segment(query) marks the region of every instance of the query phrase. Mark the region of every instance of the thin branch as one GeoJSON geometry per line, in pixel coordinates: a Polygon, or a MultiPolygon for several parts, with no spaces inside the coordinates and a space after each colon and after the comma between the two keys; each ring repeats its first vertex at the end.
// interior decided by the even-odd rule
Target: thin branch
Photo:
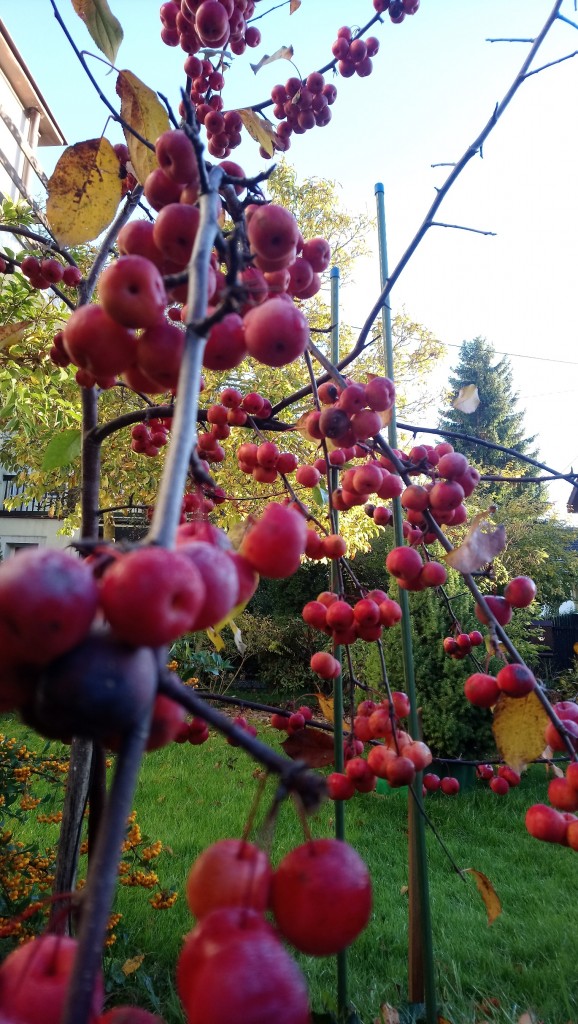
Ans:
{"type": "Polygon", "coordinates": [[[181,512],[181,504],[192,453],[197,441],[197,419],[199,388],[206,338],[198,335],[191,324],[203,320],[207,309],[208,273],[211,251],[219,229],[218,220],[220,202],[218,191],[223,172],[218,166],[209,171],[209,191],[200,197],[200,220],[189,264],[189,284],[187,300],[188,316],[184,350],[179,376],[171,442],[164,467],[147,542],[169,546],[173,544],[181,512]]]}
{"type": "Polygon", "coordinates": [[[561,474],[551,467],[514,449],[471,435],[457,431],[446,430],[438,427],[422,427],[398,422],[398,429],[416,433],[431,433],[464,441],[471,444],[500,452],[512,456],[515,460],[524,462],[552,475],[554,478],[566,480],[573,485],[578,482],[578,474],[561,474]]]}
{"type": "Polygon", "coordinates": [[[24,226],[4,225],[0,225],[0,231],[5,231],[11,234],[25,237],[33,241],[37,242],[45,248],[60,255],[72,266],[77,266],[76,262],[67,250],[63,248],[55,241],[51,241],[44,236],[24,226]]]}
{"type": "Polygon", "coordinates": [[[528,72],[526,78],[539,73],[544,70],[554,66],[572,58],[578,55],[578,51],[574,51],[574,52],[558,59],[541,66],[538,68],[528,72]]]}
{"type": "MultiPolygon", "coordinates": [[[[505,96],[495,107],[489,119],[477,137],[454,166],[436,196],[420,226],[394,269],[389,276],[378,298],[366,319],[355,345],[349,354],[337,363],[337,369],[342,370],[352,362],[374,339],[367,340],[376,319],[380,314],[392,289],[430,227],[440,206],[455,182],[467,165],[482,149],[484,143],[494,128],[525,79],[532,62],[556,19],[563,0],[556,0],[554,6],[532,46],[521,68],[505,96]]],[[[274,408],[276,412],[311,393],[311,386],[305,386],[274,408]]],[[[318,380],[319,384],[330,378],[324,376],[318,380]]]]}
{"type": "Polygon", "coordinates": [[[202,718],[210,725],[221,733],[230,738],[266,768],[279,776],[286,793],[297,792],[308,811],[316,810],[326,793],[324,778],[308,770],[307,765],[299,761],[292,761],[281,755],[239,727],[228,717],[206,703],[191,689],[183,685],[174,673],[166,672],[161,676],[159,691],[185,708],[194,715],[202,718]]]}
{"type": "MultiPolygon", "coordinates": [[[[479,589],[471,573],[461,573],[464,583],[485,615],[491,632],[498,638],[513,662],[524,665],[524,661],[509,637],[492,612],[484,596],[479,589]]],[[[578,755],[574,749],[572,738],[567,732],[563,723],[559,718],[538,681],[534,691],[551,721],[562,737],[572,759],[578,759],[578,755]]],[[[404,466],[384,438],[379,435],[374,439],[376,445],[388,458],[392,463],[395,470],[408,487],[413,481],[404,466]]],[[[450,552],[454,550],[453,546],[429,510],[425,510],[422,514],[428,525],[428,530],[433,533],[446,552],[450,552]]]]}
{"type": "Polygon", "coordinates": [[[432,227],[436,227],[449,228],[458,230],[462,230],[483,235],[496,237],[497,233],[492,231],[479,229],[455,224],[450,224],[437,221],[432,221],[430,225],[432,227]]]}
{"type": "Polygon", "coordinates": [[[81,305],[89,302],[96,286],[97,279],[112,249],[120,230],[129,219],[138,204],[143,193],[143,186],[136,186],[126,198],[125,202],[107,231],[96,258],[86,279],[81,286],[81,305]]]}

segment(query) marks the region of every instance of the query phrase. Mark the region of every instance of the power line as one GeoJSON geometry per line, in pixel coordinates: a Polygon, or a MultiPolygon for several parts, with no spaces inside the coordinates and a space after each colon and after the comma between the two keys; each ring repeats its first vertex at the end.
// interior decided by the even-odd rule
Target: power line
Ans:
{"type": "MultiPolygon", "coordinates": [[[[495,354],[505,355],[514,358],[545,362],[565,365],[578,366],[578,361],[571,361],[541,357],[510,352],[499,350],[494,350],[495,354]]],[[[461,348],[462,344],[452,343],[442,343],[447,347],[461,348]]]]}
{"type": "MultiPolygon", "coordinates": [[[[552,363],[563,365],[578,366],[578,361],[573,361],[534,356],[525,354],[515,353],[494,349],[495,354],[508,356],[513,358],[552,363]]],[[[459,349],[462,347],[462,344],[445,342],[440,340],[440,344],[444,347],[451,347],[459,349]]],[[[361,330],[361,327],[352,327],[352,330],[361,330]]]]}

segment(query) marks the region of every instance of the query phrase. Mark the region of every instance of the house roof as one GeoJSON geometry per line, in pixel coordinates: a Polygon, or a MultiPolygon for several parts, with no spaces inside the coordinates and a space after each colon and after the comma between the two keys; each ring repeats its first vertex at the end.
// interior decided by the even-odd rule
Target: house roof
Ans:
{"type": "Polygon", "coordinates": [[[0,18],[0,70],[5,76],[25,109],[30,108],[38,109],[40,116],[38,146],[66,146],[66,139],[26,64],[14,43],[3,21],[0,18]]]}

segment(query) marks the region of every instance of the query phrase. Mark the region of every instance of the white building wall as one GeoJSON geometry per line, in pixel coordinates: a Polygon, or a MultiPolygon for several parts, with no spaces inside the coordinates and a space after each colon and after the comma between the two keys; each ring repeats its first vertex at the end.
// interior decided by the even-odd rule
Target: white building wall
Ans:
{"type": "Polygon", "coordinates": [[[62,522],[58,520],[39,518],[27,518],[15,515],[0,517],[0,556],[2,561],[24,547],[39,546],[45,546],[55,548],[65,548],[71,541],[71,536],[61,536],[58,531],[62,528],[62,522]]]}

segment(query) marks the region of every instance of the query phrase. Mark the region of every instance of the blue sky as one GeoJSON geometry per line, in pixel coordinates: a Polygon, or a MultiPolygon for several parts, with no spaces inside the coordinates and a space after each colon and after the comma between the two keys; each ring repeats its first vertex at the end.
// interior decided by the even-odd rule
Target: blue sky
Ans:
{"type": "MultiPolygon", "coordinates": [[[[578,381],[578,349],[576,345],[576,275],[578,264],[578,210],[576,200],[578,157],[575,104],[578,87],[578,58],[568,60],[527,79],[488,141],[482,158],[472,160],[441,209],[439,220],[495,232],[496,237],[440,228],[432,229],[402,276],[391,298],[394,311],[403,308],[448,344],[449,360],[435,371],[434,382],[442,395],[445,377],[462,340],[485,335],[499,352],[510,353],[529,435],[536,434],[544,460],[562,471],[578,467],[578,434],[574,428],[578,381]]],[[[417,14],[396,27],[387,20],[376,32],[382,44],[369,79],[336,80],[338,95],[330,125],[297,138],[287,155],[301,177],[324,176],[338,181],[344,207],[374,212],[373,189],[378,180],[385,185],[390,267],[394,266],[425,214],[447,171],[431,164],[455,161],[475,138],[512,81],[527,52],[528,43],[485,41],[489,38],[533,38],[553,7],[550,0],[423,1],[417,14]]],[[[1,16],[39,84],[69,142],[100,135],[107,117],[54,19],[49,0],[2,0],[1,16]]],[[[258,22],[264,37],[251,62],[289,42],[295,47],[295,60],[303,76],[331,59],[330,47],[339,25],[352,24],[352,9],[362,25],[374,14],[371,0],[303,0],[300,10],[290,17],[285,6],[258,22]]],[[[158,3],[153,0],[109,0],[126,33],[117,61],[177,103],[182,76],[182,51],[164,46],[159,39],[158,3]]],[[[233,66],[224,96],[228,105],[241,106],[265,99],[273,85],[293,72],[285,62],[271,64],[254,76],[243,58],[233,66]]],[[[379,292],[378,266],[373,258],[362,262],[343,297],[344,319],[360,325],[379,292]]],[[[560,21],[553,28],[537,63],[555,61],[578,48],[577,29],[560,21]]],[[[79,46],[95,49],[68,0],[60,0],[60,9],[79,46]]],[[[249,174],[263,165],[252,143],[235,152],[249,174]]],[[[114,76],[95,60],[91,65],[103,88],[114,99],[114,76]]],[[[551,488],[552,497],[562,510],[570,489],[565,483],[551,488]]],[[[574,0],[564,0],[561,13],[578,24],[574,0]]],[[[43,150],[42,162],[49,172],[59,154],[43,150]]],[[[121,141],[120,129],[112,124],[106,134],[113,142],[121,141]]],[[[262,0],[256,12],[275,6],[275,0],[262,0]]],[[[427,425],[436,424],[437,399],[427,425]]]]}

